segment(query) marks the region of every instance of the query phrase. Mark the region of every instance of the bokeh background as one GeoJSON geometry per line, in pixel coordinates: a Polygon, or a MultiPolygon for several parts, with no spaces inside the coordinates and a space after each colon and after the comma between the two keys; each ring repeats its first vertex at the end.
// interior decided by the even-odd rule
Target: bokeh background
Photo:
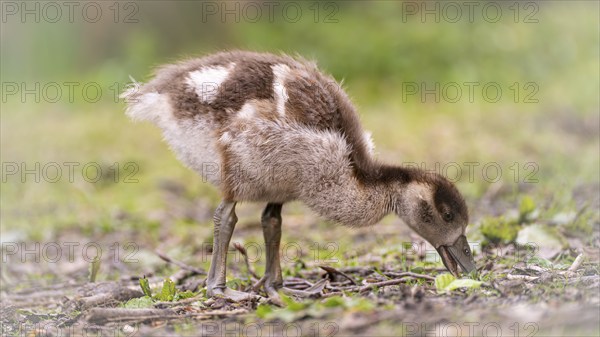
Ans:
{"type": "MultiPolygon", "coordinates": [[[[153,126],[131,124],[123,115],[124,104],[116,97],[130,81],[129,76],[141,81],[148,79],[154,66],[225,49],[241,49],[298,54],[317,61],[321,68],[341,81],[358,107],[366,128],[372,131],[380,159],[390,162],[416,163],[430,169],[456,162],[463,172],[458,184],[471,201],[483,195],[497,175],[493,167],[486,173],[481,168],[488,163],[498,163],[502,170],[499,180],[511,186],[526,185],[535,191],[548,192],[548,198],[568,198],[574,187],[598,183],[598,4],[594,2],[534,2],[488,6],[484,2],[472,9],[459,2],[449,4],[381,1],[269,3],[252,2],[144,1],[74,5],[72,11],[62,2],[4,3],[2,30],[2,162],[17,163],[38,172],[49,162],[59,163],[64,176],[55,183],[35,182],[32,173],[23,182],[19,173],[2,176],[2,228],[44,236],[60,225],[95,226],[115,209],[141,213],[164,204],[154,189],[162,178],[176,181],[214,201],[216,193],[175,161],[153,126]],[[81,174],[74,174],[75,182],[69,182],[67,162],[78,162],[75,172],[88,162],[100,163],[107,178],[101,183],[86,183],[81,174]],[[118,162],[122,174],[128,174],[122,167],[129,161],[139,164],[135,184],[111,183],[118,162]],[[479,162],[470,175],[465,162],[479,162]],[[475,82],[471,99],[467,82],[475,82]],[[495,88],[503,90],[496,99],[495,88]],[[491,84],[485,97],[484,85],[491,84]],[[437,94],[423,94],[433,88],[437,94]]],[[[448,167],[447,176],[456,178],[456,166],[448,167]]],[[[88,173],[94,178],[94,167],[88,173]]]]}
{"type": "MultiPolygon", "coordinates": [[[[187,261],[212,240],[211,212],[218,203],[218,192],[176,161],[154,126],[129,122],[124,114],[124,102],[117,97],[132,80],[147,81],[155,66],[226,49],[244,49],[301,55],[317,62],[323,70],[341,81],[357,106],[366,129],[372,131],[379,160],[394,163],[417,163],[431,170],[452,163],[448,171],[468,200],[474,228],[484,219],[514,212],[525,197],[540,209],[539,221],[568,216],[585,209],[588,215],[584,223],[570,221],[559,231],[575,233],[587,245],[598,233],[599,165],[599,3],[592,1],[480,2],[470,12],[463,2],[351,1],[339,2],[278,2],[134,1],[78,3],[71,14],[65,2],[2,2],[1,49],[2,104],[1,121],[1,242],[43,242],[61,240],[134,241],[140,246],[141,270],[156,268],[158,259],[151,253],[156,247],[187,261]],[[63,175],[54,181],[56,165],[63,175]],[[68,165],[75,165],[71,182],[68,165]],[[481,169],[490,162],[494,166],[487,171],[481,169]],[[468,83],[475,83],[471,98],[468,83]],[[92,162],[87,173],[81,169],[92,162]],[[23,14],[29,8],[36,14],[23,14]],[[24,168],[34,172],[22,175],[24,168]]],[[[413,238],[397,218],[387,217],[379,227],[349,231],[324,222],[296,202],[284,209],[284,240],[307,240],[340,244],[334,256],[363,255],[395,247],[413,238]]],[[[261,242],[259,216],[262,205],[243,205],[239,208],[240,222],[233,240],[261,242]]],[[[12,280],[30,279],[49,270],[23,268],[12,280]]],[[[128,269],[106,269],[100,278],[117,278],[128,269]]],[[[49,284],[59,276],[50,275],[42,279],[49,284]]],[[[472,232],[471,240],[482,239],[472,232]]]]}

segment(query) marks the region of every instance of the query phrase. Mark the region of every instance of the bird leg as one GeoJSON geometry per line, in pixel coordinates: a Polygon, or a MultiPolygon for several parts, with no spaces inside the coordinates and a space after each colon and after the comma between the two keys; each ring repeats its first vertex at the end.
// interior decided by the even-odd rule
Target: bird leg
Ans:
{"type": "Polygon", "coordinates": [[[226,267],[228,247],[237,221],[237,217],[235,213],[235,202],[223,201],[217,208],[214,215],[214,233],[212,258],[207,280],[206,284],[207,292],[207,296],[221,295],[234,301],[242,301],[256,297],[250,294],[230,289],[226,287],[226,267]]]}
{"type": "Polygon", "coordinates": [[[268,296],[277,304],[283,304],[276,302],[281,302],[278,295],[277,290],[283,286],[283,281],[280,263],[280,255],[279,255],[281,235],[281,212],[282,204],[269,203],[264,210],[261,219],[261,221],[266,248],[266,268],[264,278],[264,289],[268,296]]]}
{"type": "Polygon", "coordinates": [[[273,203],[269,203],[266,207],[262,214],[261,221],[266,248],[266,270],[264,276],[255,287],[256,288],[262,284],[265,291],[271,301],[279,306],[285,306],[279,295],[278,290],[282,290],[284,293],[301,297],[311,297],[315,294],[303,291],[284,288],[280,260],[281,225],[282,221],[281,214],[282,204],[273,203]]]}

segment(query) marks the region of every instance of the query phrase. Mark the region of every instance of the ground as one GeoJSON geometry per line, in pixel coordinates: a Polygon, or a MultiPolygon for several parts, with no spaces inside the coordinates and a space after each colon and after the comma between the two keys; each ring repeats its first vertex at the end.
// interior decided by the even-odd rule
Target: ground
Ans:
{"type": "MultiPolygon", "coordinates": [[[[3,233],[2,296],[2,327],[4,335],[39,334],[59,335],[67,331],[77,336],[87,333],[154,336],[181,335],[221,335],[233,331],[241,335],[272,334],[396,336],[435,335],[585,336],[598,334],[600,234],[598,182],[581,175],[563,178],[560,173],[573,164],[557,163],[543,154],[530,160],[540,167],[530,182],[520,175],[516,184],[512,175],[493,182],[478,178],[459,182],[459,188],[465,192],[472,219],[468,234],[480,272],[478,281],[447,288],[448,275],[435,251],[392,215],[371,228],[350,229],[323,221],[299,203],[285,204],[282,250],[285,284],[301,290],[314,286],[314,299],[290,299],[286,308],[277,308],[265,300],[236,303],[205,297],[202,282],[211,256],[212,212],[218,201],[217,192],[176,161],[150,125],[129,125],[121,115],[109,113],[94,120],[98,129],[113,127],[124,132],[111,135],[95,134],[108,149],[126,148],[115,152],[131,158],[116,158],[121,176],[106,163],[101,164],[107,173],[99,182],[89,183],[76,175],[75,182],[6,184],[7,192],[21,194],[21,202],[9,203],[3,216],[14,225],[3,233]],[[136,183],[126,183],[123,162],[140,163],[136,183]],[[139,279],[148,280],[151,298],[144,294],[139,279]],[[165,158],[161,164],[146,158],[151,147],[155,157],[165,158]],[[149,133],[144,140],[131,136],[149,133]],[[173,280],[174,288],[165,279],[173,280]]],[[[264,272],[264,252],[259,217],[263,204],[241,204],[238,209],[239,222],[230,248],[228,284],[232,287],[247,291],[264,272]]],[[[410,163],[418,157],[404,141],[395,144],[395,139],[410,136],[384,131],[390,118],[399,126],[405,117],[396,114],[382,122],[383,111],[376,111],[364,117],[366,127],[380,131],[374,136],[381,157],[394,158],[391,153],[406,153],[410,163]]],[[[591,128],[591,138],[579,136],[587,122],[573,118],[561,122],[560,115],[551,120],[552,130],[538,133],[538,138],[553,141],[546,133],[571,141],[580,153],[592,153],[598,133],[591,128]]],[[[496,151],[506,160],[519,147],[535,154],[553,145],[514,136],[509,144],[499,144],[496,151]]],[[[447,149],[454,147],[452,134],[475,124],[459,118],[449,121],[440,115],[417,118],[412,125],[419,125],[424,118],[444,125],[447,149]]],[[[480,127],[508,133],[512,123],[494,115],[480,127]]],[[[86,156],[77,141],[63,143],[58,135],[51,145],[61,144],[65,153],[82,158],[86,156]]],[[[427,164],[444,155],[426,146],[427,137],[418,139],[427,164]]],[[[65,122],[75,130],[89,121],[88,115],[65,122]]],[[[489,136],[479,136],[478,143],[457,152],[471,154],[489,136]]],[[[29,119],[26,113],[13,117],[12,123],[23,123],[29,119]]],[[[539,122],[535,117],[523,122],[525,130],[539,122]]],[[[580,167],[578,172],[594,172],[591,168],[580,167]]],[[[109,150],[92,147],[92,152],[109,150]]],[[[468,161],[464,156],[455,163],[468,161]]]]}

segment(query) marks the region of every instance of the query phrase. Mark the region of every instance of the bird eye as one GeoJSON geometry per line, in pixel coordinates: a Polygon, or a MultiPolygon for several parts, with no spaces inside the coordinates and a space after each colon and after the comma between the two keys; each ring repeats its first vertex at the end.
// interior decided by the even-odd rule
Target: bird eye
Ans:
{"type": "Polygon", "coordinates": [[[449,212],[445,212],[444,214],[443,212],[443,219],[448,222],[452,220],[453,218],[453,214],[449,212]]]}
{"type": "Polygon", "coordinates": [[[470,255],[470,252],[468,248],[465,248],[464,251],[465,255],[468,256],[470,255]]]}

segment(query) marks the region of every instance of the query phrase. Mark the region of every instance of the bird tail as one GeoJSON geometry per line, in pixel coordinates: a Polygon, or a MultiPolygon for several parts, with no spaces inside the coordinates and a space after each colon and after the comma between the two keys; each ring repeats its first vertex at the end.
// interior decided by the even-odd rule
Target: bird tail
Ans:
{"type": "Polygon", "coordinates": [[[168,100],[166,95],[155,92],[148,92],[143,84],[143,83],[138,82],[130,75],[131,83],[123,93],[121,93],[120,98],[124,99],[127,105],[126,111],[126,115],[135,121],[151,121],[155,123],[159,121],[161,112],[164,112],[168,107],[168,100]]]}

